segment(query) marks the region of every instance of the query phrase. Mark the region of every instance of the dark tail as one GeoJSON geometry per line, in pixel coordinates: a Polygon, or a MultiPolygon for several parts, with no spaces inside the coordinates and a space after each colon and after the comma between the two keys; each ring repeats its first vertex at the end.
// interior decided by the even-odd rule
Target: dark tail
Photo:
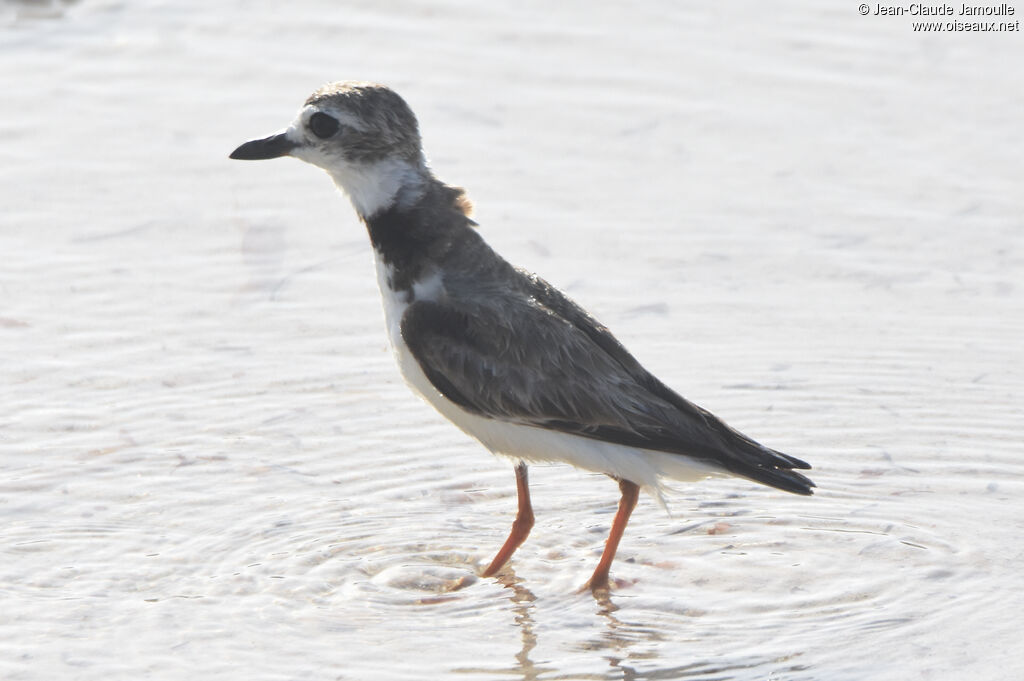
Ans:
{"type": "Polygon", "coordinates": [[[808,470],[812,467],[803,460],[776,451],[758,443],[726,425],[724,441],[729,445],[727,455],[719,459],[731,473],[795,494],[808,495],[813,494],[814,482],[804,475],[793,470],[798,469],[808,470]]]}

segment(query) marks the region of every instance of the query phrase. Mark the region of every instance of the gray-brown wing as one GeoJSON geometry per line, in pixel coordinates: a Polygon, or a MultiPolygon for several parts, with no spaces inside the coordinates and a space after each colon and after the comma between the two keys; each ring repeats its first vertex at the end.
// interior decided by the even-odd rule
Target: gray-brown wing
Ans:
{"type": "Polygon", "coordinates": [[[674,408],[648,393],[617,363],[572,324],[532,300],[506,303],[500,311],[490,306],[474,307],[420,300],[409,307],[402,320],[402,336],[430,380],[442,394],[469,411],[500,420],[577,431],[593,431],[601,427],[621,429],[639,433],[658,425],[674,408]]]}
{"type": "Polygon", "coordinates": [[[667,388],[636,361],[607,330],[566,297],[536,277],[523,281],[529,295],[503,296],[498,306],[492,298],[486,306],[468,301],[417,301],[408,308],[402,320],[402,336],[432,384],[446,397],[470,412],[501,420],[537,426],[611,442],[690,456],[749,478],[790,491],[807,494],[813,483],[788,468],[808,468],[808,464],[760,445],[667,388]]]}

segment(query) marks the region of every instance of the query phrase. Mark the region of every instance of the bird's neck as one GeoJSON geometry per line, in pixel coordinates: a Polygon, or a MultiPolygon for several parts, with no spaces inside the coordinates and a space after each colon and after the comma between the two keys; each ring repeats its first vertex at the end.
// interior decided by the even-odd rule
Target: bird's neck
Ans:
{"type": "Polygon", "coordinates": [[[397,201],[363,219],[380,262],[386,266],[393,276],[392,288],[396,290],[409,288],[415,282],[445,267],[451,253],[470,249],[482,240],[472,227],[475,223],[466,215],[468,204],[461,189],[447,186],[432,176],[428,170],[414,197],[407,202],[397,201]]]}
{"type": "Polygon", "coordinates": [[[381,160],[357,165],[348,165],[328,170],[337,185],[347,194],[360,218],[366,221],[381,213],[393,208],[405,208],[416,204],[423,196],[430,182],[435,181],[422,159],[410,161],[404,159],[386,158],[381,160]]]}

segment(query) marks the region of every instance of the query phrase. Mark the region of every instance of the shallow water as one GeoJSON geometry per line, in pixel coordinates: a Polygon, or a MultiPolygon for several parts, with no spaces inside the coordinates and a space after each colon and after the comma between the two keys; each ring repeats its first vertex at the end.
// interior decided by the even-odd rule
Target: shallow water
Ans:
{"type": "Polygon", "coordinates": [[[1022,412],[1024,150],[1019,128],[1024,95],[1020,34],[914,34],[905,18],[862,17],[851,7],[790,2],[636,8],[524,4],[489,10],[470,3],[312,3],[285,11],[279,3],[95,2],[2,4],[0,173],[0,677],[7,679],[203,678],[208,679],[1015,679],[1021,676],[1022,412]],[[500,578],[476,577],[503,539],[514,514],[514,473],[407,393],[387,352],[369,245],[350,208],[320,172],[294,161],[242,165],[225,157],[239,142],[280,129],[316,85],[345,77],[392,83],[417,110],[433,165],[444,180],[467,185],[486,237],[511,260],[540,272],[590,308],[664,381],[760,440],[813,462],[818,493],[809,500],[729,479],[677,487],[669,515],[642,498],[612,569],[618,586],[606,600],[575,593],[596,563],[618,498],[614,482],[559,466],[530,469],[538,525],[500,578]]]}

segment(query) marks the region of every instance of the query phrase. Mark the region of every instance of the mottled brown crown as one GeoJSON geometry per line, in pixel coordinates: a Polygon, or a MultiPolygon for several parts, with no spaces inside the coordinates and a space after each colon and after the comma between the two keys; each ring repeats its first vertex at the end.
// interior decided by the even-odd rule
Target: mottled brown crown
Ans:
{"type": "Polygon", "coordinates": [[[343,81],[325,85],[312,94],[305,103],[325,110],[330,109],[349,113],[362,124],[363,130],[345,130],[344,143],[346,154],[351,160],[370,162],[388,157],[396,157],[415,162],[422,158],[421,143],[417,119],[408,104],[396,93],[384,85],[359,81],[343,81]]]}

